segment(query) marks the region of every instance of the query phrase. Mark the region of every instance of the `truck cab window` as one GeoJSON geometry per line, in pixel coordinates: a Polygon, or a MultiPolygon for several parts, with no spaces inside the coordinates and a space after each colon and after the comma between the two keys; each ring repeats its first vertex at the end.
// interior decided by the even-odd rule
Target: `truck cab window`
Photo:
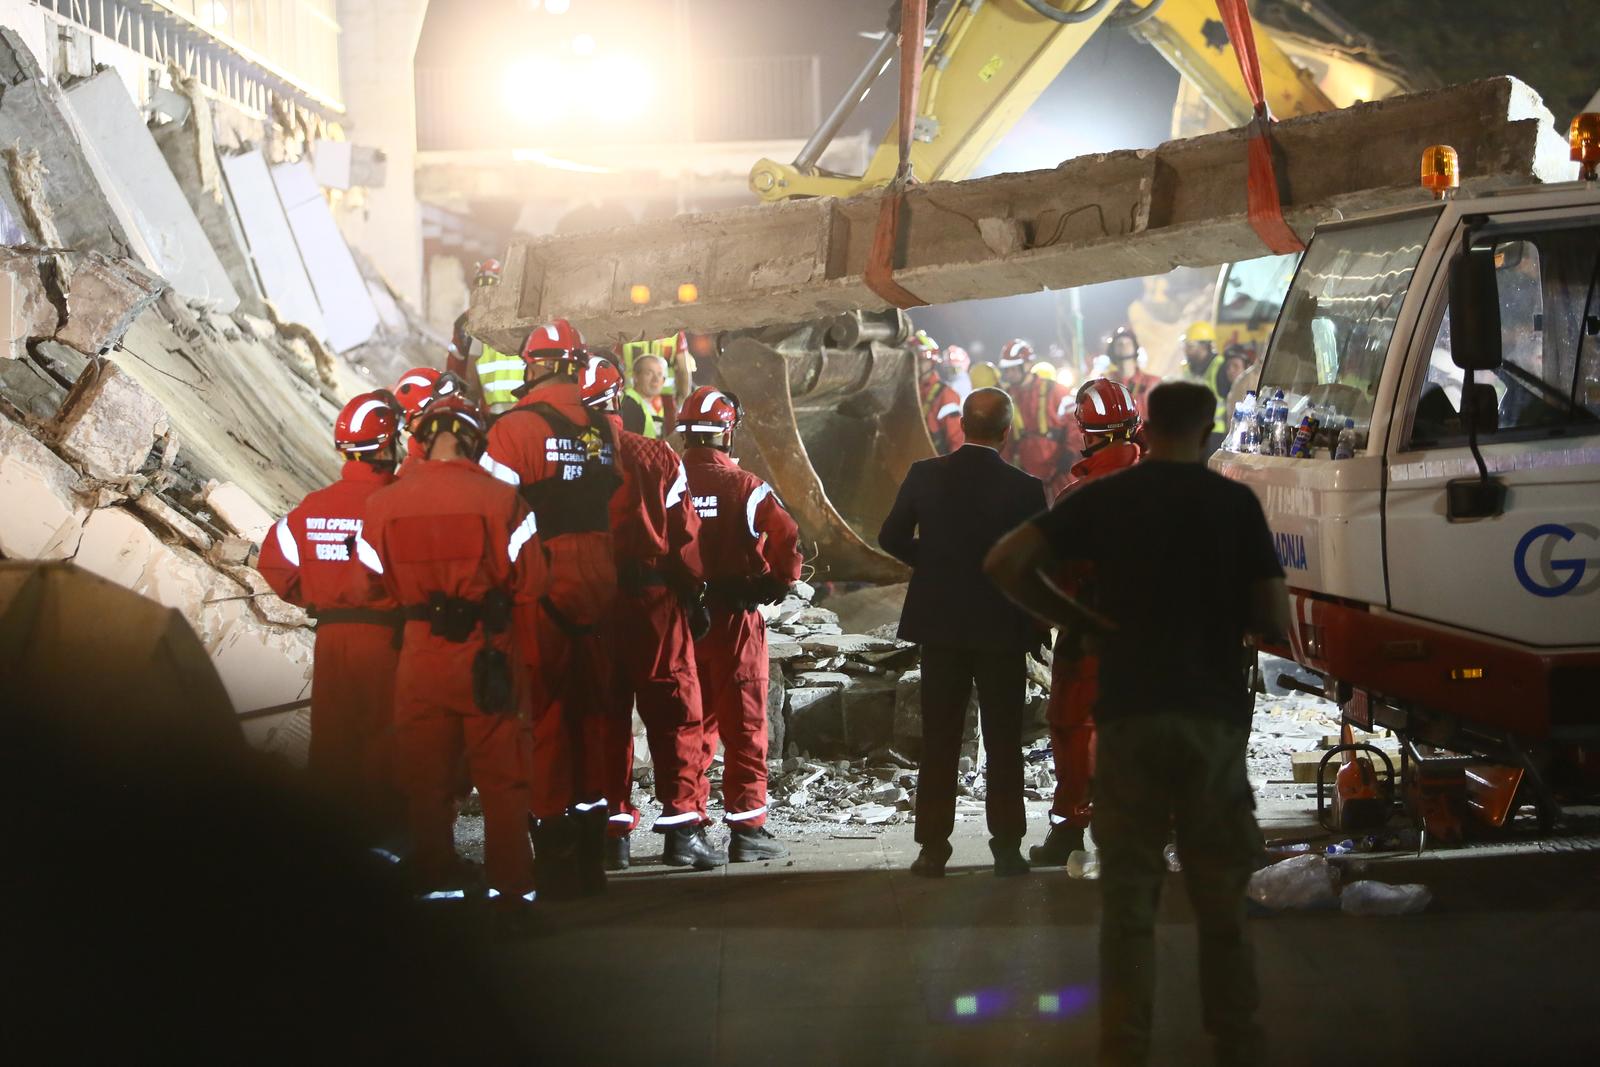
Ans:
{"type": "MultiPolygon", "coordinates": [[[[1495,261],[1500,302],[1503,365],[1494,372],[1480,372],[1476,381],[1493,387],[1498,403],[1498,435],[1508,439],[1600,433],[1600,388],[1592,383],[1600,374],[1600,358],[1595,355],[1600,329],[1600,296],[1595,292],[1600,259],[1600,227],[1568,228],[1505,239],[1495,245],[1495,261]]],[[[1452,363],[1449,315],[1445,306],[1435,327],[1428,368],[1416,400],[1409,447],[1457,446],[1466,439],[1459,416],[1464,373],[1452,363]]]]}
{"type": "Polygon", "coordinates": [[[1430,211],[1361,226],[1342,227],[1319,233],[1305,254],[1286,299],[1259,385],[1263,397],[1281,389],[1295,416],[1306,407],[1329,408],[1338,419],[1354,418],[1359,433],[1365,435],[1398,313],[1437,216],[1430,211]]]}

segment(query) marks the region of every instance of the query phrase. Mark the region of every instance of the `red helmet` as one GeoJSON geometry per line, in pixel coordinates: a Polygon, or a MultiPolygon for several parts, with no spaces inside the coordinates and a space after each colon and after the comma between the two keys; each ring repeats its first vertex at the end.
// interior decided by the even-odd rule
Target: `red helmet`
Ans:
{"type": "Polygon", "coordinates": [[[737,399],[711,386],[702,386],[694,391],[687,399],[679,413],[677,427],[680,432],[689,433],[718,434],[730,433],[739,423],[741,414],[737,399]]]}
{"type": "Polygon", "coordinates": [[[496,259],[490,258],[479,262],[476,266],[474,282],[475,287],[481,287],[500,284],[501,276],[501,263],[496,259]]]}
{"type": "Polygon", "coordinates": [[[534,328],[527,337],[521,355],[526,364],[540,366],[548,372],[573,374],[582,363],[584,342],[580,332],[567,319],[557,319],[550,323],[534,328]]]}
{"type": "Polygon", "coordinates": [[[426,443],[430,442],[438,432],[448,432],[466,440],[470,450],[479,451],[486,442],[487,423],[479,407],[458,392],[438,397],[421,412],[413,424],[413,434],[426,443]]]}
{"type": "Polygon", "coordinates": [[[952,345],[945,349],[944,358],[945,363],[958,371],[965,371],[970,368],[971,360],[967,351],[960,346],[952,345]]]}
{"type": "Polygon", "coordinates": [[[407,421],[413,419],[434,397],[435,389],[442,373],[430,367],[418,367],[410,370],[400,379],[393,392],[403,409],[407,421]]]}
{"type": "Polygon", "coordinates": [[[1140,417],[1132,395],[1123,383],[1105,378],[1095,378],[1084,383],[1077,393],[1076,412],[1080,427],[1085,434],[1102,434],[1126,431],[1130,433],[1139,427],[1140,417]]]}
{"type": "Polygon", "coordinates": [[[347,454],[361,454],[377,452],[396,437],[399,427],[399,415],[388,392],[380,390],[359,395],[348,402],[341,411],[335,423],[334,438],[336,448],[347,454]]]}
{"type": "Polygon", "coordinates": [[[591,350],[587,355],[587,360],[578,375],[582,402],[586,407],[608,411],[622,391],[624,386],[622,373],[611,360],[591,350]]]}
{"type": "Polygon", "coordinates": [[[999,355],[998,366],[1002,369],[1008,369],[1021,367],[1027,362],[1033,358],[1033,351],[1030,344],[1025,340],[1018,338],[1007,342],[1002,348],[999,355]]]}

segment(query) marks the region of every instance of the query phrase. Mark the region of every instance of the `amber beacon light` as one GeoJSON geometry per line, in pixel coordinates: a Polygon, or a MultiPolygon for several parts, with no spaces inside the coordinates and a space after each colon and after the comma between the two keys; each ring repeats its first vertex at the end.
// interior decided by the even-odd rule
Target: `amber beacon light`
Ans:
{"type": "Polygon", "coordinates": [[[1459,164],[1457,151],[1449,145],[1432,145],[1425,149],[1421,158],[1420,184],[1438,199],[1443,199],[1459,187],[1459,164]]]}
{"type": "Polygon", "coordinates": [[[1573,118],[1569,132],[1569,142],[1571,150],[1570,160],[1580,163],[1580,179],[1586,181],[1596,181],[1597,169],[1600,165],[1600,112],[1583,112],[1573,118]]]}

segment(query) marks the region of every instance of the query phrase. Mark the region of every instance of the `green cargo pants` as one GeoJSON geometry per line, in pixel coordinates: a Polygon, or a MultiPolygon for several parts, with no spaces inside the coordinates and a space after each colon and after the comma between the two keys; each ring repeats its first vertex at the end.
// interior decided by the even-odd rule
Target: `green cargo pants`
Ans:
{"type": "Polygon", "coordinates": [[[1100,723],[1098,730],[1092,833],[1100,852],[1102,899],[1100,954],[1101,1064],[1142,1065],[1148,1061],[1155,982],[1154,921],[1166,871],[1163,850],[1173,829],[1198,930],[1199,977],[1204,1027],[1214,1040],[1218,1064],[1260,1063],[1262,1038],[1254,1018],[1259,999],[1253,955],[1245,930],[1245,887],[1263,848],[1246,770],[1247,729],[1195,715],[1162,712],[1100,723]]]}

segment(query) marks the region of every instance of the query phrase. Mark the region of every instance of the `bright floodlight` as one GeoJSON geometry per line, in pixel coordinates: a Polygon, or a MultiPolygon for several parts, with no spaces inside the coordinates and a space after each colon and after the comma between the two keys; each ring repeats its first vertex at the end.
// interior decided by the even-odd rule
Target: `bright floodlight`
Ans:
{"type": "Polygon", "coordinates": [[[566,13],[570,7],[570,0],[544,0],[544,7],[551,15],[558,15],[566,13]]]}
{"type": "Polygon", "coordinates": [[[586,33],[576,35],[572,42],[573,51],[577,54],[583,56],[588,56],[593,54],[596,48],[595,38],[586,33]]]}
{"type": "Polygon", "coordinates": [[[528,125],[543,125],[557,122],[565,118],[568,110],[568,90],[560,68],[555,64],[535,58],[527,58],[510,64],[504,72],[502,82],[502,99],[506,114],[528,125]]]}
{"type": "Polygon", "coordinates": [[[589,99],[596,116],[600,118],[621,121],[639,118],[650,110],[654,100],[655,87],[649,68],[643,63],[628,57],[618,57],[596,65],[593,71],[589,99]]]}

